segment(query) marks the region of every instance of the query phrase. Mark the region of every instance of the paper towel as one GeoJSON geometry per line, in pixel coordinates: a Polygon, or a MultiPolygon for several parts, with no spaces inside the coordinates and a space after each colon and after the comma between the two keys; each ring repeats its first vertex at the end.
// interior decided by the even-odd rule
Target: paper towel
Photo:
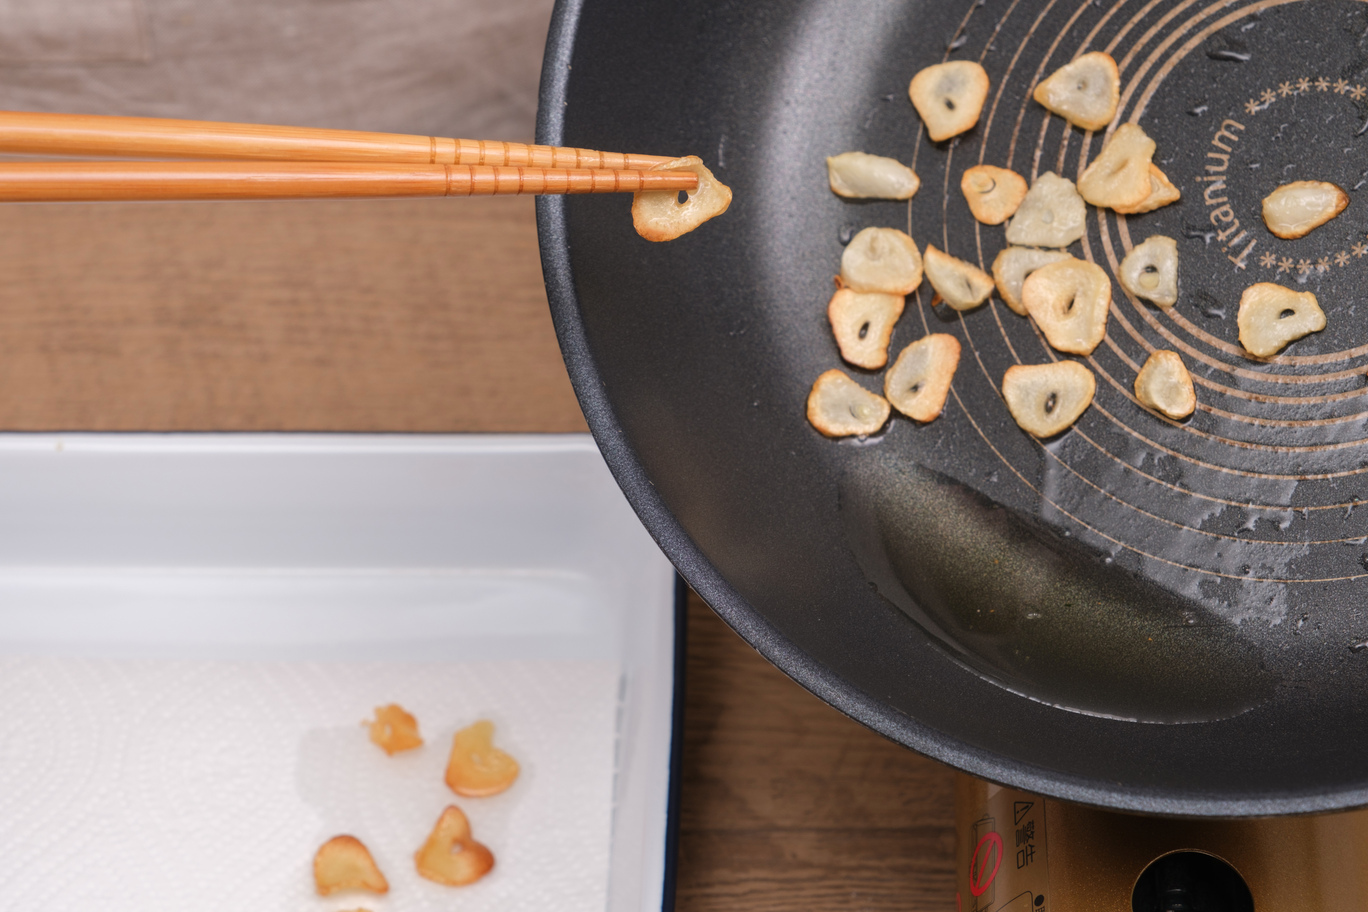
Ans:
{"type": "Polygon", "coordinates": [[[373,912],[602,910],[606,903],[619,669],[613,662],[541,661],[419,663],[167,661],[0,656],[0,907],[9,912],[184,912],[369,909],[373,912]],[[497,857],[494,871],[475,885],[450,889],[418,878],[411,858],[447,804],[458,804],[469,816],[475,837],[497,857]],[[452,734],[481,717],[496,723],[495,744],[518,758],[522,772],[513,787],[499,796],[475,799],[455,797],[442,781],[452,734]],[[340,833],[353,834],[367,845],[392,886],[387,896],[351,892],[321,899],[314,891],[311,864],[319,844],[340,833]],[[377,705],[398,702],[418,717],[425,747],[390,757],[370,742],[363,723],[377,705]]]}

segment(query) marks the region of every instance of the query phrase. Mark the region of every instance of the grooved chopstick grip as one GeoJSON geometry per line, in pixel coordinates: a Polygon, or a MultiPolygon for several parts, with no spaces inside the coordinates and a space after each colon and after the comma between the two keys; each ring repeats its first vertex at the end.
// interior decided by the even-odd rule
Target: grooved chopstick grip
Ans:
{"type": "Polygon", "coordinates": [[[179,200],[371,198],[634,192],[642,190],[695,190],[699,176],[687,171],[576,170],[485,166],[286,162],[0,162],[0,202],[125,201],[179,200]]]}
{"type": "Polygon", "coordinates": [[[669,157],[603,152],[594,150],[399,134],[167,119],[0,111],[0,152],[48,155],[111,156],[131,158],[163,157],[240,160],[380,162],[475,165],[604,170],[646,170],[669,161],[669,157]]]}

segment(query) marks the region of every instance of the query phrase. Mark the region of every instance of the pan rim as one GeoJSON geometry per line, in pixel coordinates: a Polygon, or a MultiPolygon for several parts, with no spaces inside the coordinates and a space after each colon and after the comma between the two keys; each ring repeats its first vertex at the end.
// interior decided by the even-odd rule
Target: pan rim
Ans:
{"type": "MultiPolygon", "coordinates": [[[[1034,794],[1100,808],[1160,816],[1200,818],[1285,816],[1333,812],[1368,806],[1368,788],[1248,795],[1221,795],[1137,786],[1063,774],[977,747],[918,722],[850,684],[784,636],[723,577],[669,509],[646,474],[613,409],[588,340],[570,260],[565,196],[538,196],[536,202],[539,247],[548,302],[565,366],[592,436],[612,474],[643,525],[679,573],[721,619],[774,666],[819,699],[868,728],[908,748],[978,778],[1034,794]]],[[[540,83],[535,142],[542,145],[563,146],[568,87],[581,13],[587,0],[556,0],[549,29],[540,83]]]]}

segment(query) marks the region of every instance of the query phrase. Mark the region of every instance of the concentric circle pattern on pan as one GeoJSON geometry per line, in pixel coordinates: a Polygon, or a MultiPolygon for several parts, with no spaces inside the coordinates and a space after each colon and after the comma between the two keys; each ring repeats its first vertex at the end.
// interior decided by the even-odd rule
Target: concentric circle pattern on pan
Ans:
{"type": "Polygon", "coordinates": [[[1368,115],[1368,4],[1354,0],[964,0],[960,2],[589,2],[559,6],[543,86],[540,141],[702,156],[736,192],[729,214],[668,246],[636,239],[620,200],[540,200],[544,264],[566,359],[592,426],[631,501],[690,582],[761,651],[819,695],[888,736],[983,776],[1075,800],[1157,812],[1252,814],[1350,806],[1368,802],[1368,612],[1368,380],[1368,115]],[[1179,240],[1180,302],[1164,311],[1115,289],[1106,340],[1085,362],[1099,379],[1095,403],[1071,432],[1041,444],[1015,427],[998,392],[1006,367],[1060,358],[999,300],[961,315],[914,295],[893,337],[891,353],[932,331],[955,334],[964,350],[945,415],[926,427],[898,418],[877,439],[832,443],[804,423],[806,389],[822,371],[839,366],[874,391],[882,375],[842,366],[824,316],[844,238],[869,225],[895,226],[986,269],[1005,243],[1002,228],[976,224],[958,190],[963,169],[982,163],[1078,178],[1106,137],[1072,129],[1030,99],[1037,80],[1090,49],[1111,52],[1122,72],[1120,122],[1138,122],[1158,144],[1155,162],[1184,193],[1180,203],[1130,218],[1092,209],[1087,236],[1073,251],[1115,274],[1128,249],[1157,233],[1179,240]],[[946,144],[928,142],[905,93],[916,70],[946,58],[981,61],[993,85],[978,128],[946,144]],[[1329,326],[1263,362],[1242,355],[1235,322],[1241,291],[1259,280],[1317,293],[1329,326]],[[923,183],[912,203],[841,201],[826,188],[824,156],[856,149],[910,161],[923,183]],[[1262,225],[1260,200],[1291,180],[1329,180],[1352,192],[1344,214],[1300,240],[1279,240],[1262,225]],[[1198,413],[1178,423],[1144,410],[1133,397],[1134,376],[1154,349],[1177,350],[1197,382],[1198,413]]]}

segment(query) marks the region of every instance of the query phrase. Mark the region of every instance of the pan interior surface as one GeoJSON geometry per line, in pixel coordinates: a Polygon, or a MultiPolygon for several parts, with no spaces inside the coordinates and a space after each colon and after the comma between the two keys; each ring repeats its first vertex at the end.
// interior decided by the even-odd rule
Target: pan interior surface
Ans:
{"type": "Polygon", "coordinates": [[[1368,804],[1368,508],[1368,322],[1359,317],[1368,261],[1368,4],[1354,0],[1056,0],[681,2],[586,0],[558,5],[544,73],[538,142],[701,157],[736,194],[727,214],[670,244],[650,244],[634,234],[623,198],[540,199],[543,259],[563,353],[592,428],[630,501],[686,578],[754,645],[817,695],[900,742],[991,780],[1086,803],[1158,813],[1242,815],[1314,811],[1368,804]],[[958,189],[963,169],[981,163],[1077,179],[1105,137],[1071,128],[1030,99],[1038,79],[1090,49],[1110,52],[1122,71],[1119,122],[1138,122],[1159,145],[1154,161],[1184,194],[1180,203],[1133,217],[1090,209],[1086,236],[1070,252],[1101,265],[1114,280],[1106,340],[1084,363],[1098,377],[1095,404],[1068,433],[1040,442],[1018,430],[998,393],[1006,368],[1062,358],[998,299],[961,314],[932,301],[928,285],[909,297],[889,354],[933,331],[955,335],[964,350],[944,415],[925,426],[898,417],[871,439],[826,440],[803,419],[808,388],[821,372],[837,367],[877,393],[884,375],[843,364],[825,317],[844,242],[865,226],[895,227],[986,269],[1005,244],[1003,229],[975,223],[958,189]],[[906,95],[912,74],[944,59],[979,60],[992,82],[977,128],[949,142],[930,143],[906,95]],[[1329,325],[1266,360],[1243,355],[1235,319],[1242,290],[1258,281],[1316,293],[1329,325]],[[842,201],[827,189],[825,157],[852,149],[895,157],[917,170],[923,184],[911,203],[842,201]],[[1279,240],[1262,224],[1260,202],[1280,184],[1329,180],[1351,193],[1345,214],[1299,240],[1279,240]],[[1154,234],[1177,239],[1181,288],[1177,306],[1165,311],[1124,294],[1114,276],[1125,253],[1154,234]],[[1143,409],[1132,392],[1138,367],[1154,349],[1177,350],[1196,380],[1199,411],[1182,422],[1143,409]]]}

